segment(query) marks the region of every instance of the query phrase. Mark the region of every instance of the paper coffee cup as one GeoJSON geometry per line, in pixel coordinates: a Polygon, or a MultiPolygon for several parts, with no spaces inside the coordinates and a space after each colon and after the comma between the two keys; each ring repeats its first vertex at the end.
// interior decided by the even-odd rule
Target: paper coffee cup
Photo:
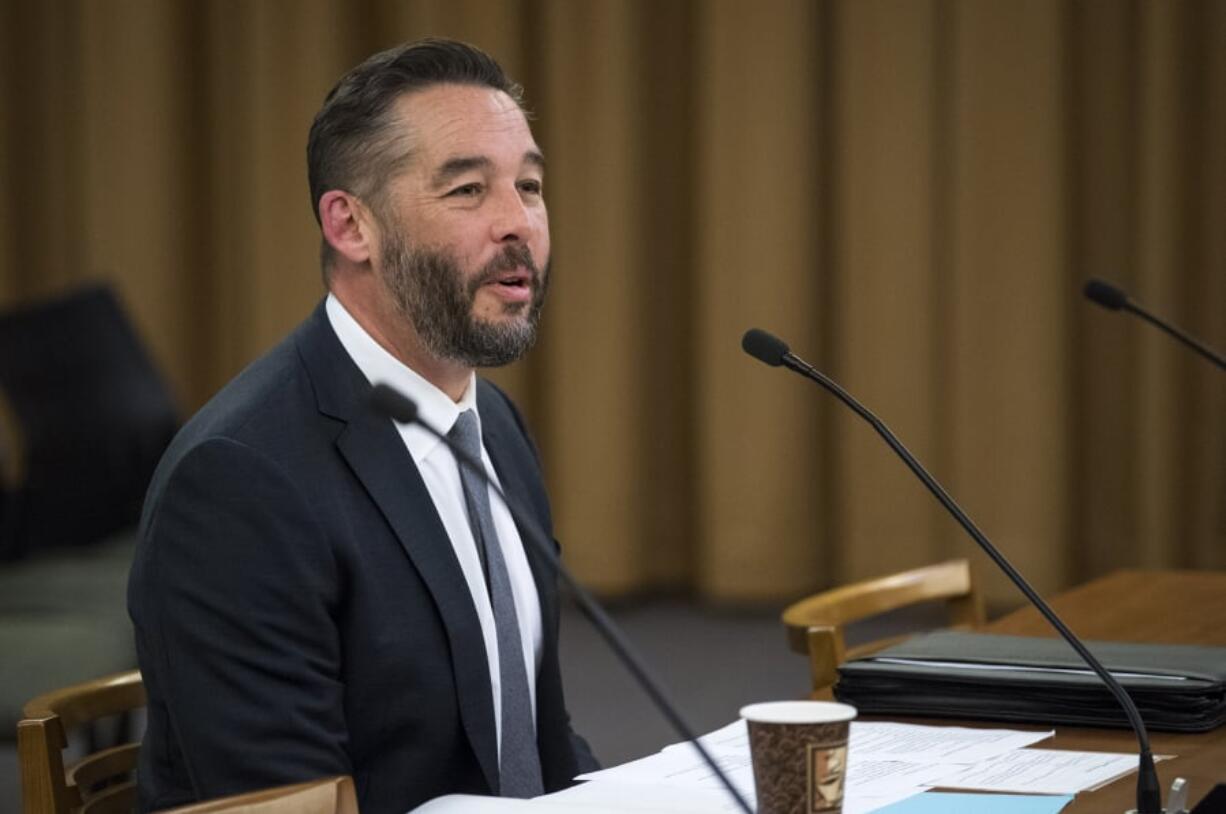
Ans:
{"type": "Polygon", "coordinates": [[[758,814],[838,814],[842,809],[846,772],[850,722],[858,715],[855,708],[845,704],[821,701],[785,701],[754,704],[741,709],[740,714],[747,722],[756,790],[758,814]]]}

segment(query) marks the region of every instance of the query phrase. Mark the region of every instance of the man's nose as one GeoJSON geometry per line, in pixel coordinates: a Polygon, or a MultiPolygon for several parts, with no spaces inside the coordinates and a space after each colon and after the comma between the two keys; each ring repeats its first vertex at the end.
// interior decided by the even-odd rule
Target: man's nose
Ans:
{"type": "Polygon", "coordinates": [[[495,212],[491,223],[492,239],[496,242],[525,242],[534,236],[537,226],[517,187],[499,194],[494,202],[495,212]]]}

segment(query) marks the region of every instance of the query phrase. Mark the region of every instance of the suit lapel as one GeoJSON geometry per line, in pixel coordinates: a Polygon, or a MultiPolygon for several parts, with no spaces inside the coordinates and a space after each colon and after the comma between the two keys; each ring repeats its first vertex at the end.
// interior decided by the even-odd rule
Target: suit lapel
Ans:
{"type": "Polygon", "coordinates": [[[348,423],[336,441],[338,449],[386,519],[433,598],[446,630],[462,723],[491,790],[498,790],[497,750],[489,672],[480,623],[452,545],[418,469],[390,419],[378,415],[363,403],[370,386],[341,346],[320,305],[305,327],[299,343],[300,354],[311,373],[321,411],[348,423]]]}

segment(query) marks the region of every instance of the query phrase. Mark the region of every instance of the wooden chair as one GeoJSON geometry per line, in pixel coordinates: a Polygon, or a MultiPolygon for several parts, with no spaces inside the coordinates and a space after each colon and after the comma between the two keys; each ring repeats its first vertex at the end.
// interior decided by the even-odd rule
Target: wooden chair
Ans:
{"type": "Polygon", "coordinates": [[[251,792],[179,807],[161,813],[163,814],[359,814],[353,782],[349,776],[342,775],[312,781],[251,792]]]}
{"type": "Polygon", "coordinates": [[[944,600],[951,628],[968,628],[983,624],[985,617],[982,600],[973,583],[967,560],[953,561],[868,580],[818,593],[789,606],[782,615],[791,648],[797,652],[808,655],[812,674],[813,697],[829,697],[837,676],[837,667],[846,660],[874,652],[898,641],[905,637],[881,639],[847,650],[844,639],[845,627],[849,624],[902,608],[927,602],[944,600]]]}
{"type": "Polygon", "coordinates": [[[18,752],[23,791],[23,809],[26,814],[104,814],[133,811],[136,799],[134,775],[140,743],[125,743],[92,752],[66,768],[63,760],[70,732],[102,719],[131,712],[146,705],[146,695],[139,671],[133,670],[61,689],[37,697],[25,704],[22,718],[17,725],[18,752]]]}

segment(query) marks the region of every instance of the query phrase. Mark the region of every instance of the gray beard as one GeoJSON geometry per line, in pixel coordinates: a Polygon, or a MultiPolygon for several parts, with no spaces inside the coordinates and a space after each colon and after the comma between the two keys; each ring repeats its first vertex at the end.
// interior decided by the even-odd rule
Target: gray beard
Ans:
{"type": "Polygon", "coordinates": [[[397,309],[412,325],[428,351],[437,358],[457,362],[471,368],[504,366],[521,358],[535,343],[540,315],[546,296],[550,274],[548,264],[542,273],[536,266],[527,247],[521,244],[510,245],[467,283],[454,257],[442,251],[410,248],[401,235],[392,234],[382,253],[384,283],[394,298],[397,309]],[[504,311],[524,314],[521,318],[494,323],[473,316],[473,305],[479,288],[500,273],[521,266],[531,271],[533,284],[533,296],[530,302],[507,304],[504,311]]]}

